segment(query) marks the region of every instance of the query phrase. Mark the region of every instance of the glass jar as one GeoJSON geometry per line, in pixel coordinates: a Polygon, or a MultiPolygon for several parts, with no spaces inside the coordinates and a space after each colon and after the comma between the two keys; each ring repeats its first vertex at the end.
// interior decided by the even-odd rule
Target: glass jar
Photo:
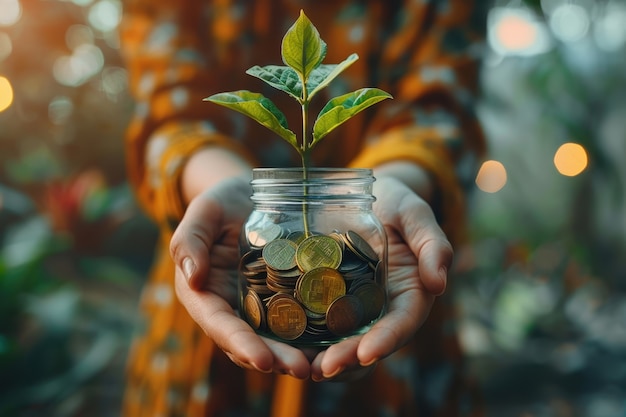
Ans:
{"type": "Polygon", "coordinates": [[[253,210],[243,227],[240,242],[239,289],[239,307],[243,318],[260,334],[292,345],[317,346],[332,344],[352,335],[364,333],[385,313],[387,302],[387,239],[383,226],[372,210],[375,199],[371,192],[374,180],[371,169],[309,168],[305,178],[302,168],[260,168],[253,170],[252,191],[253,210]]]}

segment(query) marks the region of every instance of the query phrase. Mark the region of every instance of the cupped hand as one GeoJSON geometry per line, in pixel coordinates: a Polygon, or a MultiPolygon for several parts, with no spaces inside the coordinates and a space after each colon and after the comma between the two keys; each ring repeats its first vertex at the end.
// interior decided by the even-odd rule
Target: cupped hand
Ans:
{"type": "Polygon", "coordinates": [[[379,361],[405,345],[414,335],[426,319],[437,296],[446,291],[447,273],[453,258],[452,246],[439,226],[429,205],[402,182],[391,177],[378,179],[373,193],[378,197],[373,209],[383,224],[388,237],[388,311],[366,334],[352,337],[331,346],[317,355],[311,365],[312,378],[316,381],[357,378],[365,374],[379,361]]]}
{"type": "Polygon", "coordinates": [[[222,182],[194,198],[189,205],[171,240],[170,253],[176,265],[175,284],[177,296],[192,317],[209,337],[225,352],[234,363],[244,368],[255,369],[263,372],[287,373],[297,378],[306,379],[310,373],[310,362],[301,350],[279,342],[258,336],[251,327],[236,314],[234,308],[237,304],[237,270],[239,259],[239,237],[243,223],[251,211],[250,188],[247,178],[233,178],[222,182]]]}

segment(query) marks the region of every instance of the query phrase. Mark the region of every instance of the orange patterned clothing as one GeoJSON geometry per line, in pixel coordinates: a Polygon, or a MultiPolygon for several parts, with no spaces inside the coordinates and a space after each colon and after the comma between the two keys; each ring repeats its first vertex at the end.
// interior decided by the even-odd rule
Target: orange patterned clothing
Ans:
{"type": "Polygon", "coordinates": [[[201,100],[217,92],[246,89],[264,93],[285,113],[288,121],[299,120],[299,108],[289,96],[244,73],[254,65],[281,64],[280,40],[303,9],[329,47],[324,63],[337,64],[355,52],[361,58],[317,96],[319,108],[330,98],[363,87],[378,87],[391,93],[395,98],[375,105],[332,132],[313,152],[313,166],[371,167],[393,160],[410,160],[429,170],[439,189],[434,209],[453,244],[463,238],[463,185],[473,178],[473,167],[484,151],[484,140],[472,107],[476,93],[486,5],[480,0],[397,0],[383,1],[345,0],[126,0],[121,35],[122,51],[130,73],[130,86],[136,105],[126,139],[128,174],[141,205],[160,227],[161,236],[155,262],[140,302],[144,322],[129,354],[124,416],[270,416],[274,417],[478,415],[474,400],[463,379],[461,355],[452,325],[453,309],[444,296],[437,302],[427,322],[410,344],[379,364],[371,375],[355,383],[316,383],[242,370],[231,363],[200,330],[177,300],[173,288],[174,266],[167,253],[170,236],[185,210],[180,194],[179,177],[187,157],[203,146],[222,146],[240,154],[257,166],[299,166],[298,156],[285,141],[241,114],[201,100]]]}

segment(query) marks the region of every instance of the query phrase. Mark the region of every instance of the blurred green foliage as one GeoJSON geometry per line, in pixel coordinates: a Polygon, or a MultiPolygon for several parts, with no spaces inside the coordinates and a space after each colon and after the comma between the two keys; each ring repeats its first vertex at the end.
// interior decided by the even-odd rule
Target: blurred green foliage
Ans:
{"type": "Polygon", "coordinates": [[[618,40],[610,50],[603,46],[600,29],[613,16],[626,17],[626,4],[622,1],[541,1],[533,2],[529,16],[522,2],[497,1],[495,5],[543,30],[547,42],[544,50],[529,53],[489,54],[483,70],[483,101],[478,109],[490,141],[490,158],[500,161],[506,169],[507,184],[496,193],[474,192],[471,203],[472,242],[457,252],[456,298],[460,307],[460,333],[472,367],[482,382],[491,416],[574,416],[621,417],[626,415],[626,223],[626,172],[623,161],[626,151],[626,31],[623,22],[612,34],[618,40]],[[572,178],[559,173],[552,158],[563,143],[576,143],[584,146],[589,162],[585,170],[572,178]],[[559,22],[559,14],[571,19],[559,22]],[[581,32],[574,40],[574,27],[581,32]]]}
{"type": "Polygon", "coordinates": [[[24,0],[3,2],[3,23],[14,7],[18,7],[18,20],[0,27],[0,75],[11,82],[14,95],[12,105],[0,114],[0,416],[118,415],[123,375],[123,361],[130,342],[139,290],[151,261],[156,237],[156,229],[139,211],[125,178],[122,137],[132,106],[126,90],[125,71],[118,55],[115,21],[119,21],[120,1],[77,2],[24,0]],[[109,10],[108,14],[95,14],[97,10],[109,10]]]}

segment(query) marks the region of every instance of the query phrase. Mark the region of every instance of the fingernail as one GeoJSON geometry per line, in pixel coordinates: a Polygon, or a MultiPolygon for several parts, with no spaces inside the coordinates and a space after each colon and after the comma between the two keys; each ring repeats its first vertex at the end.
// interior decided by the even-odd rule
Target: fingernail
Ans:
{"type": "Polygon", "coordinates": [[[378,358],[374,358],[367,362],[360,362],[360,366],[365,367],[371,366],[372,365],[378,361],[378,358]]]}
{"type": "Polygon", "coordinates": [[[344,369],[344,367],[340,367],[336,369],[336,370],[329,374],[323,374],[324,378],[327,379],[331,379],[341,373],[344,369]]]}
{"type": "Polygon", "coordinates": [[[272,373],[272,369],[261,369],[256,363],[252,362],[250,362],[250,365],[256,370],[262,373],[268,374],[266,373],[272,373]]]}
{"type": "Polygon", "coordinates": [[[183,270],[186,280],[189,281],[191,277],[195,270],[195,264],[191,258],[190,257],[186,257],[183,261],[182,266],[183,266],[183,270]]]}
{"type": "Polygon", "coordinates": [[[442,288],[440,292],[435,295],[439,296],[442,295],[445,291],[446,290],[447,278],[447,268],[444,266],[439,269],[439,280],[440,278],[442,284],[442,288]]]}
{"type": "Polygon", "coordinates": [[[325,378],[324,377],[320,377],[313,375],[312,374],[311,379],[315,382],[321,382],[325,380],[325,378]]]}

